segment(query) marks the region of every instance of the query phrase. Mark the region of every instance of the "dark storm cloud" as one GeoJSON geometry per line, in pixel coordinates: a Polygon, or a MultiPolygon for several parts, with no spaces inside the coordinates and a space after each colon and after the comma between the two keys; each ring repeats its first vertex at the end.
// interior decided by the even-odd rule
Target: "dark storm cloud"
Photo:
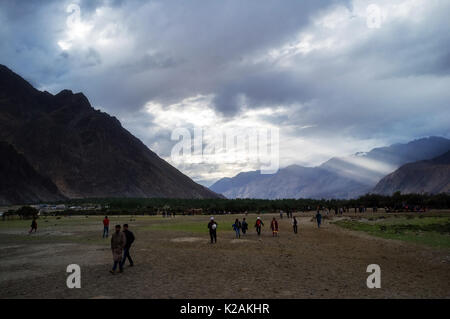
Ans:
{"type": "MultiPolygon", "coordinates": [[[[283,43],[309,22],[311,14],[335,1],[324,0],[306,1],[230,1],[97,1],[33,1],[19,4],[10,0],[1,4],[2,10],[10,17],[8,24],[17,31],[8,35],[15,38],[2,52],[3,61],[24,75],[29,73],[34,80],[57,89],[70,85],[76,90],[82,90],[92,97],[94,103],[109,109],[140,108],[143,102],[153,99],[175,100],[197,93],[214,94],[224,86],[232,86],[219,73],[226,69],[233,73],[233,64],[243,56],[283,43]],[[65,10],[70,3],[78,3],[81,9],[82,19],[88,20],[96,9],[106,5],[122,11],[119,23],[123,24],[134,41],[133,56],[124,56],[117,60],[117,68],[129,67],[125,70],[121,70],[120,75],[109,65],[96,73],[97,77],[91,80],[91,70],[85,71],[86,77],[73,71],[74,67],[89,68],[103,60],[99,54],[92,62],[92,54],[70,52],[62,59],[56,43],[65,27],[65,20],[69,14],[65,10]],[[129,84],[123,86],[120,80],[124,76],[129,78],[129,84]],[[103,99],[104,92],[121,97],[103,99]],[[154,68],[177,69],[153,73],[154,68]],[[128,86],[136,87],[127,91],[128,86]],[[17,56],[15,49],[21,50],[17,56]],[[128,101],[127,105],[123,104],[124,100],[128,101]]],[[[110,52],[111,55],[120,55],[120,52],[110,52]]],[[[95,52],[94,48],[89,48],[90,53],[95,52]]],[[[241,75],[234,74],[231,80],[241,75]]]]}
{"type": "Polygon", "coordinates": [[[297,78],[295,74],[279,72],[280,71],[272,69],[270,70],[255,70],[248,74],[243,71],[243,76],[225,84],[217,90],[214,102],[215,107],[221,112],[226,115],[233,115],[239,112],[239,110],[243,103],[242,99],[244,96],[244,102],[248,107],[253,108],[270,105],[288,105],[297,102],[305,102],[313,98],[313,94],[314,88],[310,86],[310,81],[306,79],[297,78]]]}
{"type": "Polygon", "coordinates": [[[378,29],[368,29],[364,15],[365,7],[372,2],[363,0],[345,1],[318,0],[304,1],[255,0],[245,1],[171,1],[115,1],[111,0],[81,1],[7,1],[0,2],[0,41],[0,61],[30,80],[35,85],[55,93],[65,88],[84,92],[94,105],[127,120],[128,128],[144,140],[147,145],[159,144],[167,155],[170,149],[168,129],[148,131],[146,125],[158,126],[150,116],[142,117],[142,108],[148,101],[166,106],[197,95],[212,96],[211,105],[220,115],[231,121],[249,109],[284,107],[285,113],[263,116],[262,120],[290,130],[292,135],[307,138],[351,137],[355,140],[378,139],[387,143],[401,141],[425,135],[450,135],[448,124],[450,120],[448,105],[450,98],[450,21],[447,16],[450,9],[449,1],[377,1],[387,12],[387,18],[378,29]],[[81,9],[81,21],[89,30],[88,35],[72,39],[67,30],[67,5],[77,3],[81,9]],[[300,36],[312,36],[297,52],[300,36]],[[329,15],[329,21],[321,22],[320,18],[329,15]],[[62,49],[67,43],[71,45],[69,49],[62,49]]]}

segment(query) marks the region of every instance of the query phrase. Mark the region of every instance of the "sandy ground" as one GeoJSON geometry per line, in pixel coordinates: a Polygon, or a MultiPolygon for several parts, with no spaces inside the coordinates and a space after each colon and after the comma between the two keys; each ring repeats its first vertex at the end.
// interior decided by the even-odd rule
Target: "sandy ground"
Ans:
{"type": "MultiPolygon", "coordinates": [[[[45,227],[36,234],[28,235],[20,230],[0,228],[0,298],[450,298],[450,251],[402,242],[373,237],[363,233],[346,230],[326,222],[320,230],[307,216],[299,218],[299,234],[294,235],[290,221],[285,218],[280,221],[280,236],[273,239],[268,225],[271,217],[264,216],[266,225],[260,240],[252,227],[246,237],[236,240],[230,226],[236,216],[216,217],[219,224],[218,243],[211,246],[206,227],[208,216],[177,217],[173,220],[138,216],[135,220],[125,216],[118,219],[121,223],[128,222],[137,239],[131,253],[135,261],[135,267],[126,267],[124,273],[112,275],[108,272],[111,266],[112,258],[109,248],[109,239],[101,240],[101,218],[91,216],[88,221],[80,219],[80,226],[74,219],[70,223],[45,227]],[[165,230],[152,230],[151,225],[157,223],[181,223],[201,222],[205,224],[205,233],[165,230]],[[81,289],[67,289],[66,284],[66,266],[73,263],[81,266],[81,289]],[[381,268],[381,289],[368,289],[366,285],[367,276],[366,269],[369,264],[378,264],[381,268]]],[[[256,216],[250,215],[246,217],[252,226],[256,216]]]]}

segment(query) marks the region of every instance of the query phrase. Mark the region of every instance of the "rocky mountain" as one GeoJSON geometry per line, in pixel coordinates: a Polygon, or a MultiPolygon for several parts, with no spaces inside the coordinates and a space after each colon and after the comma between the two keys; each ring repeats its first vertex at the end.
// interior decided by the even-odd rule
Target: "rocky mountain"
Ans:
{"type": "Polygon", "coordinates": [[[404,193],[422,193],[422,192],[434,194],[441,193],[450,193],[450,151],[432,160],[427,160],[410,163],[404,165],[392,173],[383,178],[375,187],[373,193],[389,195],[397,191],[404,193]]]}
{"type": "Polygon", "coordinates": [[[264,175],[257,171],[241,173],[232,178],[222,179],[211,186],[211,189],[222,194],[228,198],[258,198],[269,199],[292,198],[347,198],[349,194],[358,193],[362,188],[369,190],[366,186],[335,174],[319,167],[305,167],[297,165],[293,165],[280,169],[276,174],[270,175],[264,175]]]}
{"type": "Polygon", "coordinates": [[[374,185],[383,177],[392,172],[403,164],[427,159],[431,159],[444,153],[450,149],[450,140],[442,137],[429,137],[412,141],[405,144],[395,144],[385,147],[376,148],[366,153],[359,153],[345,157],[337,157],[333,158],[321,165],[321,167],[345,177],[358,181],[367,185],[374,185]]]}
{"type": "MultiPolygon", "coordinates": [[[[160,197],[183,198],[214,198],[220,196],[210,190],[196,183],[159,157],[123,127],[116,118],[93,108],[86,97],[81,93],[75,94],[68,90],[64,90],[56,95],[36,90],[29,83],[6,67],[0,65],[0,140],[13,146],[16,151],[22,155],[37,174],[48,179],[56,186],[59,193],[68,198],[119,197],[160,197]]],[[[22,191],[20,176],[17,176],[17,193],[22,191]]],[[[54,198],[43,193],[40,199],[49,201],[54,198]]],[[[17,202],[12,197],[10,202],[17,202]]]]}
{"type": "Polygon", "coordinates": [[[304,167],[296,165],[281,169],[274,175],[262,175],[257,171],[241,173],[232,178],[225,178],[218,181],[209,188],[229,198],[264,198],[268,199],[283,198],[354,198],[364,194],[370,192],[380,179],[392,172],[400,166],[406,163],[432,158],[441,155],[450,149],[450,140],[439,137],[430,137],[413,141],[406,144],[396,144],[386,147],[376,148],[366,153],[359,153],[344,157],[335,157],[317,167],[304,167]]]}

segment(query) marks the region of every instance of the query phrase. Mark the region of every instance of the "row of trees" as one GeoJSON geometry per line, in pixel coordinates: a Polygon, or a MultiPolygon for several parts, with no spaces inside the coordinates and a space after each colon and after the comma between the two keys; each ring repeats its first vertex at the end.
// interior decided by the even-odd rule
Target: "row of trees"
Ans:
{"type": "MultiPolygon", "coordinates": [[[[126,214],[155,214],[159,212],[168,212],[180,214],[191,213],[195,208],[205,214],[210,214],[254,212],[263,213],[281,210],[286,211],[305,211],[314,210],[318,207],[332,209],[345,208],[349,209],[356,208],[387,208],[391,211],[397,211],[431,209],[450,209],[450,194],[402,194],[398,192],[390,196],[368,194],[355,199],[348,200],[328,199],[286,199],[274,200],[252,199],[184,199],[150,198],[116,198],[94,199],[79,199],[66,202],[67,206],[75,206],[87,203],[91,204],[102,205],[103,210],[87,211],[78,212],[87,215],[107,214],[111,215],[128,213],[126,214]]],[[[3,214],[3,220],[13,216],[18,216],[22,219],[29,219],[38,217],[38,210],[28,206],[24,206],[16,211],[8,211],[3,214]]],[[[57,215],[67,215],[68,211],[46,213],[57,215]]]]}
{"type": "Polygon", "coordinates": [[[18,209],[19,210],[13,211],[11,210],[3,213],[2,215],[2,219],[5,220],[10,218],[11,217],[17,216],[21,219],[28,219],[37,218],[38,216],[39,211],[36,209],[32,207],[28,206],[24,206],[18,209]]]}
{"type": "Polygon", "coordinates": [[[181,213],[193,208],[198,209],[202,209],[204,213],[239,212],[268,212],[278,210],[285,210],[301,211],[314,210],[319,206],[328,208],[345,207],[349,208],[360,207],[364,207],[368,208],[377,207],[386,207],[397,210],[414,207],[418,207],[432,209],[443,209],[450,208],[450,194],[439,194],[435,195],[427,194],[402,194],[398,192],[390,196],[370,194],[362,196],[357,199],[346,200],[330,199],[286,199],[274,200],[252,199],[186,199],[140,198],[122,198],[82,200],[72,201],[70,205],[81,204],[84,202],[106,205],[109,207],[106,211],[145,211],[149,212],[162,211],[173,211],[181,213]]]}

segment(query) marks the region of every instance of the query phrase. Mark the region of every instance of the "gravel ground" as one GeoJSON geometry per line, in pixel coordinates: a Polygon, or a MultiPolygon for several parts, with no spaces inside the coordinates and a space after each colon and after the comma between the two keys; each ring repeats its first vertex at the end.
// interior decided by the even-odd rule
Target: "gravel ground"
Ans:
{"type": "MultiPolygon", "coordinates": [[[[137,239],[131,253],[135,261],[135,267],[125,267],[124,273],[112,275],[108,272],[111,266],[112,258],[108,239],[101,240],[101,218],[73,219],[68,223],[61,221],[51,226],[40,229],[37,234],[28,235],[25,230],[9,229],[3,226],[0,230],[0,298],[450,298],[450,251],[373,237],[366,234],[343,229],[326,221],[322,228],[318,229],[309,216],[299,217],[299,234],[293,234],[289,219],[280,220],[280,233],[278,238],[272,238],[269,226],[270,216],[264,216],[265,226],[260,239],[252,227],[245,238],[235,239],[230,225],[236,216],[218,216],[218,243],[211,246],[206,227],[208,216],[179,216],[172,220],[164,220],[159,217],[121,217],[111,223],[128,222],[137,239]],[[205,223],[205,232],[189,232],[151,229],[156,223],[205,223]],[[66,284],[66,267],[70,264],[80,264],[82,289],[67,289],[66,284]],[[366,269],[369,264],[378,264],[381,268],[381,289],[368,289],[366,285],[367,276],[366,269]]],[[[251,227],[257,215],[248,215],[251,227]]]]}

